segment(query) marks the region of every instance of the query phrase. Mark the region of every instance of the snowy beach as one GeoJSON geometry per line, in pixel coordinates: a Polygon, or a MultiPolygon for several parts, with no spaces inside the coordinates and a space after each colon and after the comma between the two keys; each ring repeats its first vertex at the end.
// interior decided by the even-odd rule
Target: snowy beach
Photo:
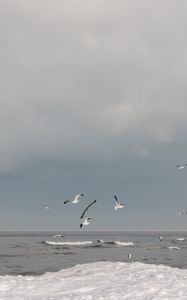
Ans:
{"type": "Polygon", "coordinates": [[[56,272],[50,272],[40,276],[0,276],[0,299],[3,300],[7,299],[16,300],[99,300],[103,299],[114,300],[120,300],[124,299],[133,300],[137,299],[146,300],[178,299],[183,300],[187,300],[187,270],[169,267],[162,265],[151,265],[135,262],[131,263],[113,262],[98,262],[89,264],[77,265],[74,267],[56,272]]]}

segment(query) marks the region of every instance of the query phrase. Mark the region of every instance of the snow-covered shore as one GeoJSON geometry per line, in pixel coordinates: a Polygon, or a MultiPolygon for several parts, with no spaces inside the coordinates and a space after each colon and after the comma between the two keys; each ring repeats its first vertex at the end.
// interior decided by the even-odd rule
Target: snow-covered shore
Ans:
{"type": "Polygon", "coordinates": [[[47,273],[40,276],[0,276],[0,299],[19,300],[99,300],[103,299],[114,300],[120,300],[124,299],[133,300],[139,299],[146,300],[177,300],[187,300],[187,270],[168,267],[163,265],[151,265],[134,262],[130,263],[116,262],[97,262],[88,264],[78,265],[72,268],[67,269],[52,273],[47,273]]]}

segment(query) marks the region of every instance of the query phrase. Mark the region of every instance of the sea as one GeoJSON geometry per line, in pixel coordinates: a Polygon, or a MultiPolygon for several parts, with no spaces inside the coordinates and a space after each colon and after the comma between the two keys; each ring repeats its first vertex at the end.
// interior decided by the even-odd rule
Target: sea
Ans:
{"type": "Polygon", "coordinates": [[[181,269],[187,269],[187,232],[156,232],[150,231],[144,232],[132,231],[108,232],[79,231],[73,232],[68,231],[25,232],[27,231],[13,232],[0,232],[0,275],[28,275],[37,276],[49,272],[54,272],[73,267],[77,265],[98,262],[138,262],[146,264],[163,265],[181,269]],[[163,237],[161,242],[159,236],[163,237]]]}

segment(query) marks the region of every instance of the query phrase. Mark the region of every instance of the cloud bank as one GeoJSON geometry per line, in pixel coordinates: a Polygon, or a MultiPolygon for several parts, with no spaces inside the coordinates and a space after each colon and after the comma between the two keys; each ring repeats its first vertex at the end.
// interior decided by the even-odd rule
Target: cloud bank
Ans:
{"type": "Polygon", "coordinates": [[[143,157],[149,155],[154,148],[177,144],[184,139],[187,122],[186,118],[187,108],[186,103],[187,49],[187,23],[186,16],[187,2],[153,0],[133,1],[101,1],[73,0],[63,1],[35,0],[27,2],[22,0],[3,0],[0,5],[0,42],[1,46],[0,59],[1,94],[0,101],[0,172],[9,172],[32,160],[43,158],[50,159],[56,158],[63,161],[80,160],[96,161],[117,159],[124,154],[143,157]]]}

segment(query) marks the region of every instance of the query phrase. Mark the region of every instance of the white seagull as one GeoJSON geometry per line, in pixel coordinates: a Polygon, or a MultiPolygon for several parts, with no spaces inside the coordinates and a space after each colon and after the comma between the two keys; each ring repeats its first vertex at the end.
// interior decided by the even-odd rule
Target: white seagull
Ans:
{"type": "Polygon", "coordinates": [[[46,210],[50,210],[51,206],[52,205],[46,205],[42,204],[41,206],[45,208],[46,210]]]}
{"type": "Polygon", "coordinates": [[[124,206],[124,204],[119,202],[117,197],[118,196],[114,195],[115,201],[116,202],[114,208],[116,210],[120,208],[123,208],[124,206]]]}
{"type": "Polygon", "coordinates": [[[97,200],[95,200],[87,206],[82,213],[80,218],[82,219],[83,218],[85,214],[91,206],[95,203],[96,203],[97,200]]]}
{"type": "Polygon", "coordinates": [[[81,193],[79,194],[77,194],[72,201],[68,200],[64,201],[64,204],[66,204],[70,202],[74,204],[80,203],[79,202],[81,196],[82,197],[86,195],[87,194],[81,193]]]}
{"type": "Polygon", "coordinates": [[[164,241],[163,240],[163,236],[160,236],[159,239],[160,242],[164,241]]]}
{"type": "Polygon", "coordinates": [[[86,217],[82,223],[81,222],[80,227],[81,229],[83,225],[89,225],[90,223],[91,218],[90,217],[86,217]]]}
{"type": "Polygon", "coordinates": [[[180,170],[184,169],[187,165],[187,163],[182,163],[184,164],[177,164],[176,167],[179,171],[180,170]]]}

